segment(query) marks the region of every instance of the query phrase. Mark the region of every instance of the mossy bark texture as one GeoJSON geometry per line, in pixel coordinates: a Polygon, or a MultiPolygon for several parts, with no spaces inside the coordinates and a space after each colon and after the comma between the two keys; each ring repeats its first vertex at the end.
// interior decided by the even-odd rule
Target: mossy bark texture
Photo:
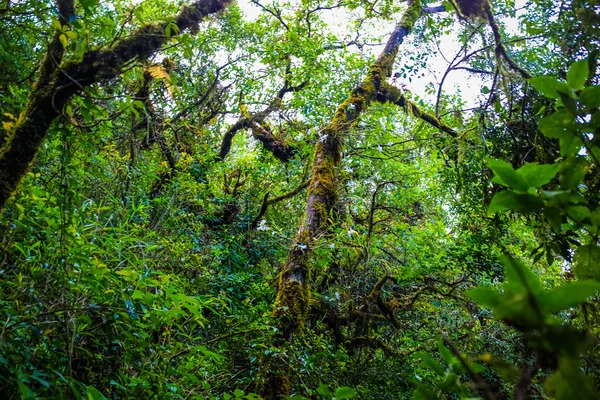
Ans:
{"type": "MultiPolygon", "coordinates": [[[[1,209],[17,187],[35,156],[52,123],[60,114],[62,109],[74,95],[93,83],[113,78],[120,74],[124,65],[128,62],[137,58],[144,58],[159,50],[169,39],[166,33],[167,22],[146,24],[129,36],[116,42],[111,48],[87,52],[80,61],[72,61],[61,64],[64,51],[57,34],[50,44],[40,70],[40,75],[32,91],[27,105],[15,123],[3,136],[4,140],[0,142],[0,207],[1,209]]],[[[203,18],[226,8],[231,0],[200,0],[182,8],[181,12],[173,18],[181,33],[187,30],[195,31],[203,18]]],[[[67,17],[73,14],[73,2],[60,0],[56,3],[62,15],[67,17]]],[[[67,21],[60,20],[63,25],[67,21]]]]}
{"type": "Polygon", "coordinates": [[[242,117],[228,129],[224,136],[219,153],[216,157],[215,162],[223,161],[230,152],[234,137],[240,131],[246,129],[252,129],[254,137],[262,143],[267,150],[272,152],[274,156],[284,162],[287,162],[293,155],[294,149],[285,146],[281,143],[276,143],[275,137],[256,129],[262,126],[266,118],[273,112],[281,109],[283,103],[283,99],[286,94],[299,91],[308,85],[308,80],[296,86],[290,86],[286,76],[285,84],[278,92],[265,109],[252,115],[247,115],[242,117]]]}
{"type": "Polygon", "coordinates": [[[406,98],[402,91],[398,88],[385,82],[380,89],[377,97],[377,101],[384,103],[390,102],[401,107],[409,114],[424,121],[455,138],[457,137],[457,133],[450,127],[442,122],[435,116],[422,110],[417,104],[406,98]]]}
{"type": "MultiPolygon", "coordinates": [[[[363,111],[376,99],[385,81],[391,74],[399,47],[421,14],[422,7],[419,0],[409,0],[408,9],[390,37],[383,51],[369,70],[366,77],[337,109],[330,123],[321,130],[321,138],[316,146],[308,195],[305,218],[290,249],[287,261],[283,266],[280,273],[278,292],[274,312],[275,323],[281,333],[280,347],[293,342],[295,333],[302,328],[309,310],[310,298],[309,277],[313,246],[318,236],[327,230],[336,201],[338,189],[338,171],[350,127],[357,121],[363,111]]],[[[289,395],[290,386],[289,379],[291,372],[284,369],[268,368],[269,374],[263,394],[269,399],[279,399],[285,395],[289,395]]]]}

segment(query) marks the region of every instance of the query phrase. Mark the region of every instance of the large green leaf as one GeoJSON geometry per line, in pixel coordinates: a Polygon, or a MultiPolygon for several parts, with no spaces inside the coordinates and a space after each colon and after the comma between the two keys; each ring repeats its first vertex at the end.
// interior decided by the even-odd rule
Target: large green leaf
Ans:
{"type": "Polygon", "coordinates": [[[106,397],[97,389],[93,386],[89,385],[86,388],[88,400],[106,400],[106,397]]]}
{"type": "Polygon", "coordinates": [[[591,296],[600,290],[600,282],[592,280],[581,280],[579,281],[567,283],[544,294],[541,304],[545,312],[550,313],[554,313],[580,304],[587,300],[591,296]]]}
{"type": "Polygon", "coordinates": [[[417,358],[421,359],[421,364],[422,366],[433,370],[437,375],[442,376],[445,372],[445,368],[436,360],[431,357],[428,353],[424,352],[418,352],[413,355],[417,358]]]}
{"type": "Polygon", "coordinates": [[[435,385],[444,392],[448,393],[452,392],[456,392],[460,391],[460,382],[456,373],[451,372],[446,375],[444,379],[435,385]]]}
{"type": "Polygon", "coordinates": [[[332,399],[334,394],[330,391],[328,387],[324,383],[320,383],[319,387],[316,390],[317,393],[329,400],[331,400],[332,399]]]}
{"type": "Polygon", "coordinates": [[[566,212],[568,216],[577,222],[584,222],[591,216],[591,212],[589,208],[583,205],[574,205],[566,207],[566,212]]]}
{"type": "Polygon", "coordinates": [[[346,399],[353,398],[356,396],[356,392],[352,388],[348,387],[340,387],[336,389],[335,393],[335,397],[338,399],[346,399]]]}
{"type": "Polygon", "coordinates": [[[554,99],[558,99],[559,95],[558,92],[559,88],[564,90],[565,82],[558,81],[555,77],[551,76],[540,76],[538,77],[530,78],[528,81],[536,90],[546,97],[554,99]]]}
{"type": "Polygon", "coordinates": [[[562,359],[559,364],[559,368],[551,377],[547,379],[544,385],[550,396],[557,400],[596,400],[600,398],[600,393],[596,392],[594,380],[591,376],[584,376],[581,371],[578,361],[570,359],[562,359]]]}
{"type": "Polygon", "coordinates": [[[467,295],[473,299],[476,303],[482,306],[494,309],[498,308],[502,304],[501,295],[497,291],[491,288],[482,286],[471,289],[467,291],[467,295]]]}
{"type": "Polygon", "coordinates": [[[505,190],[494,195],[489,207],[489,212],[497,212],[510,210],[521,213],[526,213],[539,211],[543,206],[543,202],[541,198],[530,194],[519,194],[509,190],[505,190]]]}
{"type": "Polygon", "coordinates": [[[574,258],[576,275],[581,279],[591,279],[600,280],[600,248],[596,245],[586,245],[578,248],[576,251],[574,258]]]}
{"type": "Polygon", "coordinates": [[[575,204],[586,204],[586,199],[578,193],[571,190],[561,190],[559,191],[542,191],[542,196],[546,201],[546,206],[561,206],[559,207],[567,206],[575,204]]]}
{"type": "Polygon", "coordinates": [[[572,64],[569,69],[567,73],[567,81],[571,87],[577,90],[582,90],[587,79],[589,74],[589,67],[587,59],[583,59],[572,64]]]}
{"type": "Polygon", "coordinates": [[[413,396],[412,399],[415,400],[439,400],[440,398],[435,391],[434,391],[430,389],[425,385],[419,382],[415,382],[416,386],[417,384],[417,389],[413,392],[413,396]]]}
{"type": "Polygon", "coordinates": [[[538,188],[549,183],[556,175],[560,167],[560,164],[546,164],[542,165],[535,162],[526,164],[517,170],[517,172],[523,179],[529,188],[538,188]]]}
{"type": "Polygon", "coordinates": [[[542,293],[542,288],[538,278],[530,269],[517,259],[503,254],[500,259],[505,268],[505,275],[507,283],[519,286],[537,296],[542,293]]]}
{"type": "Polygon", "coordinates": [[[572,131],[576,130],[575,117],[565,109],[562,109],[549,116],[539,119],[539,127],[544,135],[550,138],[561,138],[567,135],[572,135],[572,131]]]}
{"type": "Polygon", "coordinates": [[[449,349],[445,346],[441,340],[439,340],[437,346],[438,344],[438,350],[440,353],[445,362],[450,365],[453,361],[454,357],[449,349]]]}
{"type": "Polygon", "coordinates": [[[560,163],[560,170],[559,181],[562,187],[566,189],[576,189],[586,175],[586,169],[588,162],[586,158],[581,156],[573,156],[575,157],[570,157],[560,163]]]}
{"type": "Polygon", "coordinates": [[[595,108],[600,107],[600,86],[591,86],[584,89],[583,90],[580,95],[580,101],[585,105],[590,108],[595,108]]]}
{"type": "Polygon", "coordinates": [[[510,164],[502,160],[498,160],[491,158],[487,159],[489,168],[494,172],[495,176],[492,181],[511,188],[519,192],[526,192],[528,188],[527,182],[522,177],[510,164]]]}

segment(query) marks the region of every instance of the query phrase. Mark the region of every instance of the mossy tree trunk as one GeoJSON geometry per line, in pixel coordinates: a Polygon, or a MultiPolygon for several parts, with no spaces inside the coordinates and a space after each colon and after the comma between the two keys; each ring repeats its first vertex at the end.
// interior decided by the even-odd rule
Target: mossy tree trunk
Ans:
{"type": "MultiPolygon", "coordinates": [[[[0,136],[0,207],[1,209],[17,187],[35,156],[51,125],[71,98],[86,87],[100,81],[111,79],[119,75],[126,63],[137,58],[144,58],[161,49],[170,39],[166,34],[167,22],[145,24],[129,36],[116,42],[111,48],[85,53],[81,61],[72,61],[61,64],[64,53],[64,49],[59,39],[60,34],[56,33],[48,48],[45,58],[41,65],[39,78],[33,88],[27,105],[13,126],[0,136]]],[[[188,30],[195,31],[202,19],[227,7],[231,0],[200,0],[183,7],[174,20],[178,27],[178,33],[188,30]]],[[[72,0],[57,0],[57,7],[61,15],[61,24],[66,24],[74,9],[72,0]]]]}
{"type": "MultiPolygon", "coordinates": [[[[331,122],[321,130],[322,136],[316,146],[312,169],[312,178],[309,186],[305,217],[291,246],[287,260],[280,271],[278,292],[273,315],[280,334],[278,346],[283,346],[294,341],[294,334],[302,328],[309,310],[310,298],[309,278],[312,249],[318,235],[326,231],[332,216],[338,190],[338,173],[349,130],[360,116],[377,97],[387,78],[390,77],[399,47],[422,12],[421,0],[409,0],[407,10],[391,35],[383,51],[369,70],[366,77],[337,109],[331,122]]],[[[268,399],[278,399],[283,395],[288,395],[290,388],[288,363],[283,363],[284,367],[268,366],[268,377],[264,394],[268,399]]]]}

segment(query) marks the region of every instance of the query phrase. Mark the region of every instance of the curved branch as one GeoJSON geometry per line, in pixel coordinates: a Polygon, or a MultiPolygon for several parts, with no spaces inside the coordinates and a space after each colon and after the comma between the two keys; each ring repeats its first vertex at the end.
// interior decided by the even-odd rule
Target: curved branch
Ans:
{"type": "Polygon", "coordinates": [[[502,42],[502,39],[500,34],[499,27],[495,21],[490,5],[486,9],[486,15],[493,33],[494,38],[496,46],[496,53],[504,58],[511,68],[516,71],[525,79],[531,78],[531,75],[525,70],[517,65],[509,56],[506,48],[502,42]]]}
{"type": "Polygon", "coordinates": [[[223,161],[230,151],[235,136],[240,130],[251,128],[256,124],[262,124],[264,121],[272,112],[280,109],[282,105],[282,101],[286,93],[296,92],[301,90],[309,84],[308,80],[296,86],[289,86],[289,66],[286,70],[286,78],[283,86],[278,92],[265,109],[252,115],[243,116],[227,130],[223,138],[219,154],[215,157],[216,161],[223,161]]]}
{"type": "Polygon", "coordinates": [[[281,141],[275,137],[268,125],[264,124],[259,124],[254,122],[251,126],[253,136],[256,140],[260,141],[265,149],[272,153],[274,157],[285,163],[294,157],[294,155],[298,153],[298,149],[294,146],[281,141]]]}
{"type": "Polygon", "coordinates": [[[406,112],[419,118],[440,130],[455,138],[457,137],[456,131],[442,122],[433,115],[424,111],[415,103],[407,99],[400,89],[390,84],[384,84],[381,89],[378,95],[377,100],[382,103],[390,102],[404,108],[406,112]]]}

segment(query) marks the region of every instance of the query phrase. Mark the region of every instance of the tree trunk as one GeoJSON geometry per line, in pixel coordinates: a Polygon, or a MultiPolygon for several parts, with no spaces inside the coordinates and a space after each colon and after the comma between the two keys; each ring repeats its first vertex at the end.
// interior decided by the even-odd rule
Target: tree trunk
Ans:
{"type": "MultiPolygon", "coordinates": [[[[419,0],[409,0],[407,10],[391,35],[382,53],[370,68],[366,77],[337,109],[332,120],[322,131],[322,135],[316,146],[312,169],[312,177],[309,187],[305,217],[291,246],[287,260],[280,271],[278,293],[274,308],[273,315],[280,336],[275,345],[280,347],[293,344],[294,334],[302,328],[309,310],[310,298],[309,276],[312,250],[318,236],[328,229],[338,190],[338,170],[342,161],[342,156],[350,127],[357,121],[361,114],[376,98],[386,79],[390,76],[399,47],[421,14],[422,8],[419,0]]],[[[290,364],[284,362],[277,365],[268,365],[266,387],[262,394],[268,399],[280,399],[282,395],[290,395],[290,364]]]]}

